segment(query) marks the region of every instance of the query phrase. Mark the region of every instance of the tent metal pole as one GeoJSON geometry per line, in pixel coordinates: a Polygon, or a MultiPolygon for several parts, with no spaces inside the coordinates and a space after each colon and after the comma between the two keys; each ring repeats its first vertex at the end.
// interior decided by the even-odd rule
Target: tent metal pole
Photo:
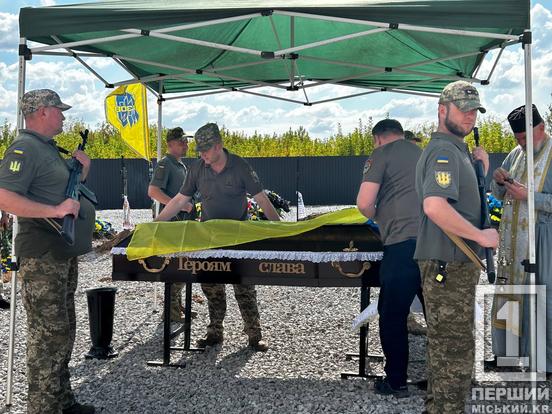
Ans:
{"type": "Polygon", "coordinates": [[[99,57],[103,58],[107,57],[106,55],[97,53],[89,53],[85,52],[81,53],[71,52],[72,53],[64,52],[44,51],[46,52],[35,52],[32,54],[36,55],[55,56],[59,56],[72,57],[76,55],[80,57],[99,57]]]}
{"type": "MultiPolygon", "coordinates": [[[[163,91],[163,80],[159,80],[159,84],[158,97],[157,102],[158,106],[157,129],[157,162],[161,161],[162,155],[162,132],[163,128],[162,123],[163,91]]],[[[158,309],[158,288],[156,283],[154,289],[153,312],[155,313],[158,309]]],[[[155,216],[154,218],[158,216],[160,211],[160,205],[159,201],[155,200],[155,216]]],[[[165,318],[169,318],[171,315],[164,315],[165,318]]]]}
{"type": "MultiPolygon", "coordinates": [[[[270,24],[276,40],[278,49],[281,49],[282,47],[281,41],[273,18],[270,14],[269,18],[270,24]]],[[[288,72],[289,76],[290,87],[291,87],[293,83],[294,73],[293,74],[294,69],[293,62],[288,62],[284,59],[283,63],[287,72],[288,72]]],[[[285,57],[283,55],[282,57],[283,59],[285,57]]],[[[218,70],[220,71],[220,67],[218,70]]]]}
{"type": "MultiPolygon", "coordinates": [[[[50,45],[30,49],[34,55],[34,53],[66,47],[72,48],[72,47],[96,44],[121,40],[138,37],[141,37],[141,31],[138,30],[138,34],[130,34],[111,36],[72,42],[63,43],[56,45],[50,45]]],[[[174,31],[183,30],[213,25],[221,23],[230,22],[249,19],[262,16],[260,12],[235,17],[213,20],[177,26],[155,30],[150,32],[151,33],[159,34],[174,31]]]]}
{"type": "MultiPolygon", "coordinates": [[[[138,82],[143,83],[161,80],[175,79],[179,78],[183,75],[188,75],[188,73],[181,73],[183,74],[161,75],[152,75],[141,77],[136,76],[135,75],[133,79],[129,79],[113,83],[113,86],[116,87],[125,85],[134,84],[138,82]]],[[[156,97],[158,94],[156,91],[156,97]]]]}
{"type": "Polygon", "coordinates": [[[300,104],[304,105],[309,103],[297,100],[286,98],[255,92],[250,91],[241,89],[236,89],[235,92],[239,92],[243,93],[257,96],[262,97],[279,100],[287,102],[300,104]]]}
{"type": "Polygon", "coordinates": [[[480,37],[494,39],[512,40],[518,38],[518,36],[503,34],[483,32],[473,31],[460,30],[448,29],[425,27],[406,24],[400,24],[399,27],[400,30],[405,30],[422,32],[454,35],[470,37],[480,37]]]}
{"type": "MultiPolygon", "coordinates": [[[[525,74],[525,96],[526,130],[527,181],[528,193],[527,197],[528,213],[528,260],[531,265],[536,263],[535,228],[535,216],[534,193],[535,189],[534,176],[534,154],[532,104],[532,86],[531,43],[523,43],[525,74]]],[[[535,289],[536,281],[533,269],[529,269],[528,276],[531,290],[530,301],[530,313],[529,318],[530,330],[530,370],[532,389],[536,390],[537,358],[536,306],[535,289]]],[[[536,395],[532,395],[533,404],[536,404],[536,395]]]]}
{"type": "MultiPolygon", "coordinates": [[[[113,57],[113,60],[128,73],[132,76],[133,76],[134,82],[135,84],[137,80],[139,83],[140,81],[138,77],[138,76],[133,73],[118,59],[113,57]]],[[[159,97],[157,91],[156,91],[145,83],[141,82],[157,99],[159,97]]],[[[128,84],[132,83],[133,82],[129,82],[128,84]]],[[[114,84],[114,86],[118,86],[116,85],[114,84]]]]}
{"type": "MultiPolygon", "coordinates": [[[[339,66],[350,67],[354,67],[367,69],[371,69],[383,71],[384,70],[387,72],[386,68],[379,66],[370,65],[347,62],[343,62],[334,60],[310,56],[300,55],[299,58],[303,60],[318,61],[339,66]]],[[[419,76],[432,77],[435,75],[424,72],[409,70],[402,69],[400,65],[396,67],[390,67],[389,73],[393,72],[398,73],[411,74],[419,76]]],[[[481,80],[473,77],[464,77],[453,75],[449,75],[450,80],[464,80],[470,82],[481,82],[481,80]]],[[[421,62],[419,66],[423,65],[421,62]]]]}
{"type": "MultiPolygon", "coordinates": [[[[186,80],[183,76],[189,75],[191,72],[185,72],[177,74],[165,75],[153,75],[142,77],[138,77],[128,71],[120,61],[116,60],[118,64],[122,66],[134,78],[122,81],[116,82],[112,84],[114,87],[132,84],[139,82],[145,84],[146,82],[150,82],[163,79],[163,80],[172,79],[181,79],[186,80]]],[[[268,60],[263,60],[263,61],[241,64],[218,68],[213,69],[214,74],[220,71],[234,69],[242,67],[254,66],[263,64],[272,63],[272,61],[268,60]]],[[[158,96],[157,92],[151,89],[149,86],[145,85],[156,97],[158,96]]],[[[247,88],[256,88],[266,86],[264,85],[254,85],[247,88]]],[[[185,95],[187,96],[182,96],[183,98],[188,97],[193,95],[185,95]]],[[[174,99],[176,98],[165,98],[165,100],[174,99]]]]}
{"type": "Polygon", "coordinates": [[[276,51],[274,53],[275,56],[281,56],[290,53],[295,53],[302,50],[309,49],[317,47],[344,41],[383,32],[391,30],[387,27],[385,28],[378,28],[351,34],[328,39],[320,41],[302,45],[276,51]]]}
{"type": "MultiPolygon", "coordinates": [[[[14,362],[16,315],[17,303],[17,270],[12,271],[10,299],[10,318],[9,337],[8,350],[7,373],[6,393],[5,402],[6,406],[12,406],[13,390],[13,368],[14,362]]],[[[26,64],[25,56],[20,55],[18,67],[18,85],[17,114],[16,118],[18,131],[23,128],[24,122],[23,116],[21,110],[21,104],[22,98],[25,92],[25,86],[26,64]]],[[[11,248],[12,263],[17,263],[17,259],[15,253],[15,239],[18,229],[18,222],[17,217],[14,217],[12,231],[12,250],[11,248]]],[[[26,46],[26,38],[20,38],[19,45],[26,46]]]]}
{"type": "Polygon", "coordinates": [[[234,92],[231,90],[217,90],[215,91],[214,91],[199,93],[187,95],[181,95],[168,97],[164,98],[165,101],[182,99],[186,99],[188,98],[206,96],[224,93],[234,92]]]}
{"type": "Polygon", "coordinates": [[[340,78],[314,82],[310,84],[303,86],[303,90],[304,89],[312,88],[320,85],[329,84],[335,84],[346,81],[360,78],[366,76],[385,73],[385,68],[380,68],[380,69],[363,72],[357,74],[344,77],[340,78]]]}
{"type": "MultiPolygon", "coordinates": [[[[240,89],[234,87],[226,86],[219,86],[216,88],[225,90],[229,92],[238,92],[247,89],[260,88],[265,86],[263,85],[251,85],[253,86],[244,87],[240,89]]],[[[180,74],[180,78],[182,81],[194,84],[210,86],[212,89],[212,85],[209,84],[205,82],[199,81],[194,80],[182,77],[180,74]]],[[[264,96],[271,96],[269,95],[261,95],[264,96]]]]}
{"type": "MultiPolygon", "coordinates": [[[[405,24],[399,24],[398,29],[416,31],[447,34],[464,36],[479,37],[510,40],[518,39],[518,36],[483,32],[448,29],[427,27],[405,24]]],[[[307,18],[330,21],[336,22],[349,23],[379,27],[390,28],[390,23],[377,22],[364,20],[312,14],[308,13],[294,12],[279,10],[274,10],[273,14],[292,16],[307,18]]]]}
{"type": "Polygon", "coordinates": [[[210,69],[217,73],[223,71],[231,70],[239,68],[254,66],[269,64],[274,62],[274,60],[260,60],[262,61],[251,62],[221,67],[218,67],[214,66],[210,69]]]}
{"type": "Polygon", "coordinates": [[[326,99],[317,101],[313,101],[309,103],[311,103],[311,105],[319,104],[341,100],[356,97],[372,94],[377,93],[382,91],[380,90],[372,90],[374,91],[370,91],[353,94],[343,96],[339,97],[326,99]]]}
{"type": "MultiPolygon", "coordinates": [[[[504,48],[501,48],[497,56],[489,73],[486,80],[488,83],[493,75],[499,61],[504,51],[504,48]]],[[[478,69],[482,66],[480,65],[479,67],[478,65],[478,69]]]]}
{"type": "Polygon", "coordinates": [[[253,85],[248,87],[231,89],[222,90],[218,90],[206,92],[197,93],[185,95],[174,96],[168,97],[164,97],[164,101],[174,100],[181,99],[185,99],[195,97],[205,96],[233,92],[239,92],[245,90],[262,88],[262,86],[253,85]]]}
{"type": "MultiPolygon", "coordinates": [[[[101,75],[90,66],[80,57],[70,49],[68,48],[64,48],[66,51],[87,69],[98,79],[107,87],[109,84],[101,75]]],[[[62,42],[61,41],[57,36],[53,35],[52,34],[52,39],[56,41],[58,44],[62,42]]]]}
{"type": "Polygon", "coordinates": [[[233,17],[210,20],[202,22],[186,24],[172,27],[153,30],[152,32],[161,33],[165,33],[175,31],[179,31],[203,27],[210,26],[223,23],[235,22],[243,20],[246,20],[262,16],[262,13],[254,13],[238,16],[233,17]]]}
{"type": "Polygon", "coordinates": [[[403,69],[420,66],[428,64],[444,62],[449,60],[472,56],[482,54],[486,52],[479,51],[470,52],[459,54],[437,58],[429,60],[416,62],[408,64],[397,66],[397,68],[403,69]]]}
{"type": "Polygon", "coordinates": [[[472,77],[476,77],[480,70],[482,66],[482,64],[481,64],[485,58],[488,52],[485,52],[481,54],[483,54],[483,57],[481,59],[481,63],[477,66],[472,74],[472,77]]]}
{"type": "Polygon", "coordinates": [[[435,98],[439,98],[440,94],[435,94],[420,92],[410,91],[406,90],[402,90],[398,88],[394,88],[392,89],[388,89],[387,92],[391,92],[398,93],[407,94],[411,95],[428,97],[435,98]]]}
{"type": "Polygon", "coordinates": [[[159,88],[158,95],[159,97],[157,102],[158,104],[158,110],[157,141],[157,161],[160,161],[162,157],[162,128],[163,130],[162,123],[162,106],[164,98],[163,97],[163,80],[159,80],[159,88]]]}
{"type": "MultiPolygon", "coordinates": [[[[290,16],[290,46],[293,48],[295,45],[295,18],[294,16],[290,16]]],[[[293,90],[295,86],[295,75],[296,63],[294,59],[291,63],[290,84],[290,88],[293,90]]]]}
{"type": "MultiPolygon", "coordinates": [[[[259,81],[254,81],[242,78],[227,75],[213,72],[212,71],[202,70],[203,74],[209,75],[215,78],[220,79],[220,78],[242,82],[250,84],[267,86],[281,89],[285,90],[287,88],[276,83],[272,84],[267,82],[259,81]]],[[[164,64],[153,61],[149,61],[141,59],[133,58],[117,55],[116,54],[116,58],[132,62],[140,63],[153,66],[175,70],[191,74],[197,74],[197,70],[185,68],[172,65],[164,64]]],[[[212,87],[214,86],[204,82],[203,83],[212,87]]]]}
{"type": "Polygon", "coordinates": [[[141,35],[142,30],[136,29],[124,29],[123,32],[134,34],[138,34],[140,36],[152,37],[157,38],[174,41],[176,42],[201,46],[224,50],[241,53],[249,54],[261,57],[262,51],[246,48],[239,47],[218,43],[189,38],[167,34],[159,33],[152,31],[147,35],[141,35]]]}
{"type": "MultiPolygon", "coordinates": [[[[448,79],[448,76],[433,76],[435,77],[409,82],[404,83],[395,87],[391,86],[383,86],[379,89],[383,92],[390,91],[396,88],[404,88],[415,85],[434,82],[439,80],[448,79]]],[[[306,86],[303,88],[310,88],[314,85],[329,84],[343,85],[340,83],[346,80],[355,79],[361,76],[351,76],[344,79],[331,79],[327,81],[316,82],[306,86]]],[[[354,85],[345,85],[347,86],[356,87],[360,86],[354,85]]],[[[364,74],[371,74],[368,72],[364,74]]],[[[377,87],[374,89],[378,89],[377,87]]]]}
{"type": "Polygon", "coordinates": [[[33,48],[31,48],[31,52],[34,54],[38,52],[53,50],[64,48],[70,48],[101,43],[105,43],[122,40],[134,38],[141,37],[141,35],[131,34],[125,34],[123,35],[118,35],[80,41],[69,42],[53,45],[44,46],[33,48]]]}

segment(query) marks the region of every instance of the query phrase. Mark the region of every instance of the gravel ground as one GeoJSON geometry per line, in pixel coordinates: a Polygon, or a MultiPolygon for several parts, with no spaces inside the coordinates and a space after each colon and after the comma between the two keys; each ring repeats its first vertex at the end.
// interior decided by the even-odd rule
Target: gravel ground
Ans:
{"type": "MultiPolygon", "coordinates": [[[[358,349],[358,338],[350,329],[351,320],[358,314],[359,290],[350,288],[319,288],[258,286],[258,297],[264,334],[271,347],[267,353],[255,353],[248,349],[237,306],[232,294],[228,294],[228,312],[225,321],[225,341],[222,347],[210,348],[204,353],[174,354],[172,362],[185,361],[187,365],[184,369],[146,366],[146,361],[161,358],[162,324],[155,305],[155,285],[150,283],[110,282],[111,260],[109,253],[99,254],[93,252],[81,257],[79,286],[76,294],[77,318],[77,335],[71,366],[73,387],[80,401],[92,403],[103,413],[376,413],[422,413],[425,392],[411,386],[412,397],[399,400],[374,394],[371,380],[356,379],[340,380],[340,372],[358,370],[356,362],[346,360],[345,355],[358,349]],[[101,286],[117,286],[117,292],[113,345],[120,355],[108,361],[85,360],[84,355],[90,347],[85,289],[101,286]]],[[[25,367],[25,311],[18,305],[13,406],[0,412],[25,413],[26,388],[25,367]]],[[[410,336],[411,351],[410,378],[419,379],[425,376],[425,337],[410,336]]],[[[1,377],[6,378],[9,312],[3,310],[0,314],[1,377]]],[[[202,336],[208,319],[206,303],[193,303],[193,309],[199,313],[192,326],[192,342],[202,336]]],[[[117,230],[121,229],[122,212],[116,210],[98,212],[98,217],[111,222],[117,230]]],[[[370,353],[381,353],[376,324],[371,325],[369,341],[370,353]]],[[[132,211],[134,223],[148,221],[151,213],[147,210],[132,211]]],[[[373,372],[382,373],[381,364],[369,364],[373,372]]],[[[0,394],[5,397],[6,385],[4,380],[0,385],[0,394]]],[[[194,285],[194,294],[202,295],[199,286],[194,285]]],[[[157,284],[157,290],[161,299],[161,285],[157,284]]],[[[373,289],[372,296],[377,296],[377,289],[373,289]]]]}

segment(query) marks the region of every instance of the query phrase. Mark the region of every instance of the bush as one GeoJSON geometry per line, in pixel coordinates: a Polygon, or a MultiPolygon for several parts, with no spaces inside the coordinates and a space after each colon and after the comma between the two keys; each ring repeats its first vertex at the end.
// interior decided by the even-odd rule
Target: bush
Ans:
{"type": "MultiPolygon", "coordinates": [[[[344,136],[339,125],[337,134],[324,139],[310,137],[308,132],[302,127],[291,129],[281,134],[262,134],[255,132],[251,137],[241,132],[231,131],[223,127],[221,131],[226,146],[231,152],[247,157],[333,156],[368,155],[373,151],[373,142],[371,132],[373,120],[369,118],[366,124],[361,120],[353,131],[344,136]]],[[[86,151],[91,158],[101,158],[108,159],[119,158],[122,154],[126,158],[138,158],[137,154],[122,142],[117,131],[107,123],[102,123],[92,129],[81,121],[68,121],[65,126],[65,131],[56,137],[59,146],[71,151],[77,147],[81,139],[79,133],[86,128],[90,129],[89,139],[86,151]]],[[[488,152],[508,152],[517,145],[510,130],[505,128],[499,121],[490,118],[479,121],[481,144],[488,152]]],[[[16,136],[15,128],[6,121],[1,127],[0,146],[0,158],[16,136]]],[[[422,147],[428,144],[432,132],[437,128],[432,122],[413,129],[414,134],[423,137],[422,147]]],[[[151,156],[155,157],[157,152],[156,143],[157,129],[156,125],[150,125],[151,156]]],[[[193,139],[190,143],[189,155],[196,154],[193,139]]],[[[474,144],[472,134],[465,139],[471,148],[474,144]]],[[[551,128],[552,116],[549,112],[545,117],[551,128]]],[[[166,142],[162,139],[162,152],[166,152],[166,142]]],[[[164,138],[167,132],[164,128],[162,135],[164,138]]],[[[552,113],[552,105],[548,108],[552,113]]]]}

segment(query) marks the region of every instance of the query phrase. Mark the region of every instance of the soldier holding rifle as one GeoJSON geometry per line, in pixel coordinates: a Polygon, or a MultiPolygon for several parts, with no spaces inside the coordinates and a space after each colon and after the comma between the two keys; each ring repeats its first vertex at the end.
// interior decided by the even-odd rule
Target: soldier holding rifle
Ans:
{"type": "MultiPolygon", "coordinates": [[[[75,337],[76,326],[74,296],[77,284],[78,272],[77,256],[90,251],[95,217],[94,207],[86,198],[81,198],[80,202],[66,197],[66,189],[70,174],[67,161],[60,156],[53,137],[62,132],[64,116],[62,112],[72,108],[61,101],[57,93],[47,88],[27,92],[22,98],[21,107],[26,126],[19,134],[7,150],[0,166],[0,209],[18,216],[19,231],[15,240],[15,250],[22,279],[22,298],[27,315],[27,347],[28,413],[95,413],[95,407],[78,403],[71,388],[68,364],[70,360],[75,337]],[[69,215],[75,218],[75,239],[73,245],[68,246],[58,232],[62,228],[53,219],[62,219],[69,215]]],[[[83,151],[77,150],[72,156],[82,164],[81,180],[86,179],[90,166],[90,159],[83,151]]]]}
{"type": "MultiPolygon", "coordinates": [[[[474,166],[464,139],[474,128],[478,111],[486,112],[480,103],[478,90],[466,81],[457,81],[446,86],[440,96],[438,110],[438,129],[432,136],[417,165],[416,172],[416,188],[422,207],[422,212],[415,254],[421,271],[428,329],[428,385],[426,407],[428,414],[456,414],[464,411],[466,397],[470,388],[474,356],[474,340],[473,336],[475,289],[480,277],[480,270],[475,263],[483,254],[483,247],[497,248],[498,235],[495,229],[480,229],[481,219],[481,203],[474,166]]],[[[482,160],[485,174],[488,169],[488,154],[479,146],[473,150],[473,159],[482,160]]]]}

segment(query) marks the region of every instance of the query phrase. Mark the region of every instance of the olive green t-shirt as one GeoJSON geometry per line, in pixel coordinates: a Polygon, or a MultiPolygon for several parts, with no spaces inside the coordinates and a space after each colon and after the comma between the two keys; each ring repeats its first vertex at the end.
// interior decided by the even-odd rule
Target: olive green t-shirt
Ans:
{"type": "MultiPolygon", "coordinates": [[[[70,172],[67,161],[61,157],[55,145],[55,140],[30,130],[23,129],[6,151],[0,166],[0,188],[14,192],[33,201],[50,205],[58,205],[66,199],[65,192],[70,172]]],[[[64,259],[82,254],[90,251],[95,219],[95,210],[93,205],[85,198],[81,196],[79,216],[75,224],[75,246],[69,246],[65,243],[60,235],[43,219],[37,219],[18,217],[18,230],[15,242],[15,252],[18,257],[40,257],[49,251],[58,259],[64,259]]]]}
{"type": "Polygon", "coordinates": [[[256,173],[244,159],[225,150],[227,160],[224,169],[218,174],[201,159],[196,160],[190,167],[184,183],[179,192],[186,196],[192,196],[199,191],[201,195],[202,206],[201,221],[207,221],[211,219],[222,219],[245,220],[247,216],[247,201],[246,192],[255,195],[264,190],[256,173]]]}
{"type": "Polygon", "coordinates": [[[172,199],[178,193],[185,179],[187,170],[185,165],[170,154],[168,154],[158,162],[153,173],[153,177],[150,184],[159,188],[172,199]]]}
{"type": "MultiPolygon", "coordinates": [[[[166,195],[172,198],[177,194],[178,194],[187,174],[187,168],[182,161],[177,159],[170,154],[168,154],[160,160],[156,166],[150,185],[160,188],[166,195]]],[[[172,220],[175,221],[194,219],[195,215],[181,210],[172,220]]],[[[160,211],[162,211],[165,206],[164,204],[160,204],[160,211]]]]}
{"type": "Polygon", "coordinates": [[[379,227],[381,238],[384,245],[389,245],[399,243],[409,239],[415,239],[417,235],[419,219],[420,215],[418,197],[415,190],[415,175],[416,165],[422,151],[418,146],[403,139],[401,139],[376,148],[364,165],[363,176],[363,182],[372,182],[380,185],[376,201],[376,214],[374,218],[379,227]]]}
{"type": "MultiPolygon", "coordinates": [[[[481,213],[481,207],[477,179],[467,145],[456,136],[440,133],[433,133],[431,141],[423,152],[416,169],[416,189],[421,205],[425,198],[432,196],[445,198],[458,213],[476,227],[480,229],[481,213]]],[[[452,242],[444,232],[425,215],[422,209],[416,249],[414,258],[418,260],[439,260],[447,262],[470,262],[469,258],[452,242]]],[[[476,242],[465,240],[478,256],[482,257],[484,251],[476,242]]]]}

